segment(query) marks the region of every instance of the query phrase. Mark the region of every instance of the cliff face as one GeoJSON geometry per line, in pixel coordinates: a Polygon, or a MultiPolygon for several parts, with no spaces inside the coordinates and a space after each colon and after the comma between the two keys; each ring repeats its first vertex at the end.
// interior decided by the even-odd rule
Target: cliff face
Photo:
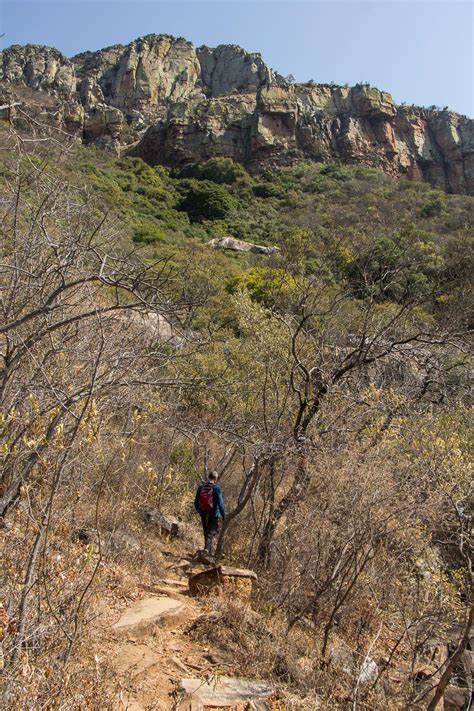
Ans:
{"type": "Polygon", "coordinates": [[[366,86],[345,87],[314,84],[290,84],[267,67],[260,55],[248,53],[234,45],[196,48],[189,42],[164,35],[149,35],[125,46],[117,45],[95,52],[85,52],[68,60],[55,49],[32,45],[11,47],[0,53],[0,90],[6,102],[14,98],[49,108],[56,124],[90,142],[120,150],[126,149],[152,163],[177,164],[205,160],[214,156],[228,156],[255,169],[265,164],[287,162],[303,157],[326,161],[341,161],[377,167],[394,176],[427,181],[447,191],[474,194],[474,121],[452,112],[397,106],[388,93],[366,86]]]}

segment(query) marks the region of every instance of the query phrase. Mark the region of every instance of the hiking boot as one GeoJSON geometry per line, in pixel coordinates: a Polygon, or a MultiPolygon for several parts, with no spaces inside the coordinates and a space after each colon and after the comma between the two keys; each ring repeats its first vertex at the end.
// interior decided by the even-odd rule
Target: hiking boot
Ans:
{"type": "Polygon", "coordinates": [[[204,549],[199,551],[198,556],[198,561],[203,564],[208,565],[214,565],[215,561],[211,554],[208,551],[204,549]]]}

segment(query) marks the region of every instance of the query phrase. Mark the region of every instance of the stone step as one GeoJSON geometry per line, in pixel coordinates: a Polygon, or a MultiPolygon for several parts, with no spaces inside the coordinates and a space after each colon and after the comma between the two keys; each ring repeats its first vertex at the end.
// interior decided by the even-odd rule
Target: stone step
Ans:
{"type": "Polygon", "coordinates": [[[123,634],[133,633],[134,634],[146,631],[151,626],[159,625],[157,626],[171,627],[180,623],[186,619],[188,610],[185,604],[176,598],[163,595],[153,597],[145,598],[134,603],[128,608],[124,610],[119,620],[112,626],[112,630],[116,633],[123,634]]]}
{"type": "Polygon", "coordinates": [[[228,709],[234,711],[244,708],[251,708],[257,711],[271,711],[269,700],[272,695],[272,689],[266,685],[255,681],[241,678],[234,678],[222,676],[217,679],[210,679],[206,682],[201,678],[184,678],[179,681],[179,690],[183,696],[178,711],[207,711],[207,709],[228,709]]]}

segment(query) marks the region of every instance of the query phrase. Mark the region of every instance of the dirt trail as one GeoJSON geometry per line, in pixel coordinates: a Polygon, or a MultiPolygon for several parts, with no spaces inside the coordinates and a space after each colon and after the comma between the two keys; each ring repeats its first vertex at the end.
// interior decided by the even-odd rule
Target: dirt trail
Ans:
{"type": "Polygon", "coordinates": [[[184,677],[205,675],[212,666],[210,659],[206,657],[210,650],[194,642],[184,631],[203,611],[198,601],[189,596],[186,576],[172,571],[173,564],[179,564],[179,557],[168,558],[168,569],[165,575],[153,585],[138,586],[137,599],[124,601],[121,605],[113,604],[103,607],[101,614],[101,650],[113,675],[117,690],[117,709],[169,711],[174,705],[173,693],[177,691],[179,680],[184,677]]]}
{"type": "Polygon", "coordinates": [[[188,576],[205,568],[200,565],[193,565],[190,555],[187,560],[167,550],[166,565],[162,569],[162,576],[155,579],[152,584],[134,579],[130,581],[129,598],[113,596],[101,602],[96,633],[100,643],[100,654],[113,678],[113,685],[116,692],[113,708],[119,711],[192,711],[228,709],[269,708],[264,706],[248,704],[246,699],[253,699],[263,687],[232,677],[236,670],[229,656],[221,650],[195,641],[186,632],[190,625],[202,614],[210,610],[209,602],[189,595],[188,576]],[[182,701],[186,695],[183,686],[189,691],[197,688],[196,700],[182,701]]]}

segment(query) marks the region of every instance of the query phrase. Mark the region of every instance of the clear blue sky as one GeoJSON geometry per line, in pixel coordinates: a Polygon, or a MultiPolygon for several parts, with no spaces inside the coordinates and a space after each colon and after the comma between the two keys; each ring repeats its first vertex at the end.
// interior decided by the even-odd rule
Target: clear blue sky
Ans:
{"type": "Polygon", "coordinates": [[[434,104],[473,116],[473,2],[469,0],[336,0],[321,2],[317,0],[221,0],[212,2],[197,0],[57,0],[0,0],[0,28],[2,47],[17,44],[33,43],[54,46],[69,56],[87,49],[93,50],[118,43],[125,43],[148,33],[166,33],[184,37],[197,45],[238,44],[249,51],[260,52],[269,65],[284,75],[293,74],[299,82],[312,78],[318,82],[354,83],[365,81],[391,92],[395,100],[427,106],[434,104]]]}

